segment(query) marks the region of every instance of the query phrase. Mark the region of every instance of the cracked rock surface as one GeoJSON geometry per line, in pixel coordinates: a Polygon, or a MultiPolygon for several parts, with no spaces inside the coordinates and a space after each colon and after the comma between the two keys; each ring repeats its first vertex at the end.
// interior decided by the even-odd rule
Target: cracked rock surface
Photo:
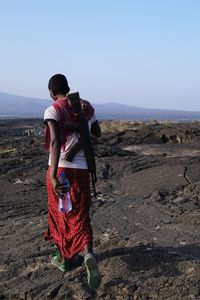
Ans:
{"type": "Polygon", "coordinates": [[[55,250],[53,245],[48,246],[42,237],[47,225],[47,199],[45,183],[45,175],[47,164],[47,157],[43,149],[43,137],[39,133],[42,129],[42,120],[12,120],[0,122],[0,180],[1,184],[0,197],[0,243],[1,247],[0,264],[0,299],[78,299],[82,300],[105,299],[127,299],[140,300],[159,299],[176,300],[200,299],[200,132],[200,124],[196,122],[191,123],[123,122],[102,122],[103,133],[100,141],[95,141],[98,179],[97,187],[98,197],[93,199],[91,214],[94,232],[94,251],[99,263],[99,267],[102,273],[102,284],[96,292],[90,291],[87,286],[85,269],[80,260],[75,261],[71,272],[62,273],[50,264],[51,257],[55,250]],[[35,135],[28,136],[23,135],[27,128],[36,128],[35,135]]]}

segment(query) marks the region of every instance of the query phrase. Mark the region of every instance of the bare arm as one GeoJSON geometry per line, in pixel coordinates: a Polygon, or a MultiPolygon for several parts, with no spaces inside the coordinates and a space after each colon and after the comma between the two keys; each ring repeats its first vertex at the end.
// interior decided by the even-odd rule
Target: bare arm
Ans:
{"type": "Polygon", "coordinates": [[[91,129],[91,134],[97,137],[98,139],[101,135],[101,129],[99,124],[97,120],[92,124],[91,129]]]}
{"type": "Polygon", "coordinates": [[[53,189],[55,194],[63,193],[66,192],[66,189],[62,188],[62,186],[59,182],[57,178],[57,172],[59,159],[60,155],[61,147],[60,136],[59,127],[57,122],[52,120],[50,120],[46,122],[48,122],[48,127],[49,125],[51,139],[50,144],[50,154],[51,158],[50,167],[50,177],[53,189]]]}
{"type": "Polygon", "coordinates": [[[58,163],[60,155],[61,146],[60,139],[59,128],[57,122],[53,121],[48,121],[48,127],[49,125],[51,139],[50,144],[50,152],[51,158],[50,167],[51,165],[50,171],[50,175],[51,179],[56,178],[57,173],[58,163]]]}

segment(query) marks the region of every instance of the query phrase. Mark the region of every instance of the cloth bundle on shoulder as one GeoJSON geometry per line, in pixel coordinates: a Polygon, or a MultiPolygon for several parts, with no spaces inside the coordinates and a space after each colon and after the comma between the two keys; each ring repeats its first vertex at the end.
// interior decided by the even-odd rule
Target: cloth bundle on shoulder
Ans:
{"type": "Polygon", "coordinates": [[[79,142],[75,145],[66,158],[68,161],[72,161],[75,155],[82,149],[84,150],[85,155],[89,173],[91,174],[92,183],[94,191],[94,195],[96,198],[96,192],[95,183],[97,180],[96,169],[95,156],[93,147],[91,141],[89,129],[88,124],[88,122],[84,114],[81,104],[81,103],[78,91],[77,93],[72,93],[68,95],[68,99],[70,100],[70,104],[72,107],[76,115],[77,125],[78,130],[80,134],[80,138],[79,142]]]}

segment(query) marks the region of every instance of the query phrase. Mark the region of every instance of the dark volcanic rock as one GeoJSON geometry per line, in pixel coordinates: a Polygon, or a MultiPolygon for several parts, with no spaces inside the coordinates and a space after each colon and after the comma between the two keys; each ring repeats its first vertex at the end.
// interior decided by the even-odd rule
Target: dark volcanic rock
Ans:
{"type": "Polygon", "coordinates": [[[126,122],[126,127],[121,121],[115,130],[105,132],[99,141],[94,141],[96,145],[98,182],[97,187],[98,196],[92,203],[91,212],[94,234],[94,249],[103,277],[101,286],[96,293],[88,290],[85,270],[77,256],[70,272],[62,273],[50,264],[50,259],[56,248],[46,244],[42,235],[47,227],[47,199],[45,183],[45,174],[47,166],[47,157],[43,149],[42,120],[26,120],[0,121],[0,157],[1,206],[0,223],[1,232],[0,239],[1,245],[0,268],[0,299],[7,299],[125,299],[152,299],[167,300],[176,299],[181,300],[200,299],[200,267],[199,263],[200,255],[200,185],[199,174],[200,136],[199,123],[156,123],[126,122]],[[24,135],[25,130],[34,128],[34,135],[24,135]]]}

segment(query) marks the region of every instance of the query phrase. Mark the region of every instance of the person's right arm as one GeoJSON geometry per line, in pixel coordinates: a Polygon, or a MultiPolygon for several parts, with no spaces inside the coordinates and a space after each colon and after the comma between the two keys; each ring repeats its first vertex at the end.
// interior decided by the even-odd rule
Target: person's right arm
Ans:
{"type": "Polygon", "coordinates": [[[101,129],[99,124],[97,120],[93,123],[92,122],[91,129],[91,134],[98,138],[101,136],[101,129]]]}

